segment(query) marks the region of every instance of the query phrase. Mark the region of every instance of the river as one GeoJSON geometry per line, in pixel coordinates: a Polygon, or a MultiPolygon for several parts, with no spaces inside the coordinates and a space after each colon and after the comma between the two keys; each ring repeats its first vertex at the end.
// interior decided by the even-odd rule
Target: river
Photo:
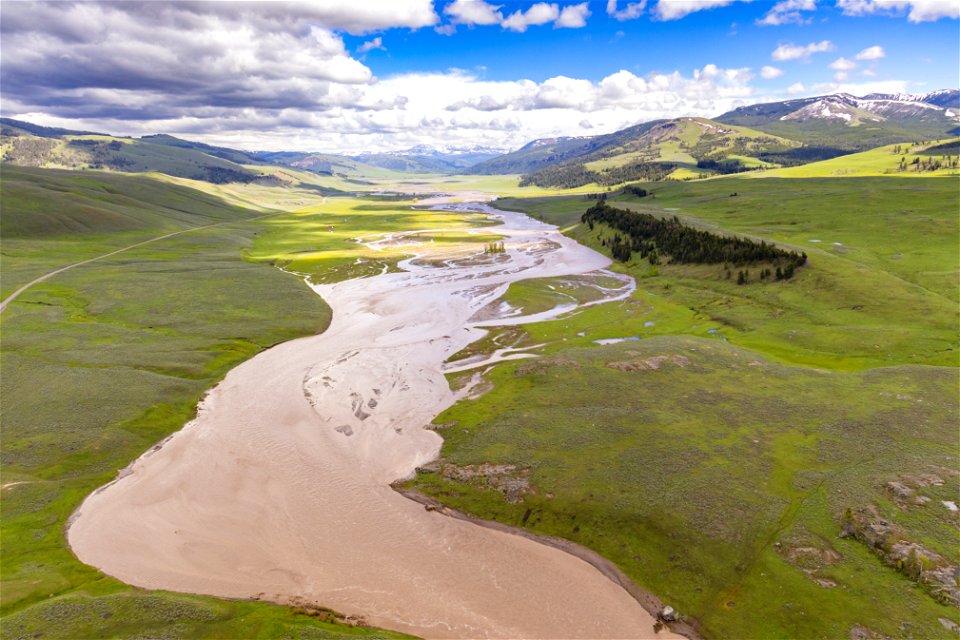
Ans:
{"type": "MultiPolygon", "coordinates": [[[[653,638],[653,618],[626,591],[579,558],[535,541],[441,515],[400,495],[388,486],[438,455],[442,441],[436,432],[422,428],[458,398],[444,378],[444,361],[499,322],[473,316],[501,296],[509,284],[522,279],[592,273],[607,268],[609,259],[565,237],[554,227],[520,214],[491,209],[482,203],[441,205],[449,210],[478,211],[498,218],[503,224],[482,231],[505,236],[506,254],[442,255],[440,246],[427,242],[409,247],[416,256],[401,262],[401,272],[313,287],[333,308],[333,320],[327,332],[275,346],[233,369],[202,401],[195,420],[138,459],[114,481],[89,496],[74,515],[67,536],[80,560],[136,586],[221,596],[318,603],[375,625],[431,638],[653,638]]],[[[371,241],[383,244],[415,241],[396,235],[371,241]]],[[[632,282],[612,297],[624,297],[632,288],[632,282]]],[[[510,317],[511,325],[530,319],[510,317]]]]}

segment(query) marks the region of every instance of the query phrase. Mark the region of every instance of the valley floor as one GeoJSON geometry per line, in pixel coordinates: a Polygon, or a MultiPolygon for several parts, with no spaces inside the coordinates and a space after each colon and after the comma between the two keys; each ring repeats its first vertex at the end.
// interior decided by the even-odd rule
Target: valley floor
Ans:
{"type": "MultiPolygon", "coordinates": [[[[652,619],[625,592],[581,561],[546,547],[443,517],[399,496],[387,484],[417,471],[405,486],[475,516],[574,541],[612,561],[631,579],[677,609],[705,637],[951,637],[960,621],[955,604],[960,476],[957,454],[957,227],[954,182],[938,178],[890,179],[726,179],[649,186],[652,198],[610,194],[616,205],[678,218],[701,228],[764,238],[808,252],[811,261],[790,281],[736,284],[718,267],[655,264],[636,258],[603,273],[609,230],[579,224],[586,197],[508,199],[498,204],[558,225],[567,238],[507,213],[509,228],[494,227],[466,206],[451,212],[413,210],[403,196],[322,199],[315,195],[241,186],[179,213],[180,227],[161,227],[140,208],[107,212],[82,248],[71,234],[50,233],[89,214],[59,202],[62,185],[46,193],[59,216],[17,215],[18,182],[61,181],[94,200],[146,178],[94,177],[21,169],[4,176],[6,292],[53,267],[48,257],[85,259],[162,233],[216,223],[37,283],[4,311],[3,375],[3,428],[3,637],[125,635],[312,637],[386,633],[336,623],[363,620],[430,636],[479,635],[479,629],[499,629],[498,635],[625,635],[625,629],[652,633],[652,619]],[[132,589],[76,561],[62,539],[67,517],[94,488],[189,420],[200,397],[223,377],[188,428],[143,456],[125,477],[85,501],[69,537],[81,558],[132,584],[231,596],[290,600],[294,608],[132,589]],[[563,626],[551,630],[534,617],[546,605],[563,626]],[[297,280],[267,264],[310,279],[333,311],[297,280]],[[265,347],[326,329],[320,336],[265,347]],[[522,601],[506,584],[524,584],[522,601]]],[[[176,184],[158,196],[185,197],[176,184]]]]}

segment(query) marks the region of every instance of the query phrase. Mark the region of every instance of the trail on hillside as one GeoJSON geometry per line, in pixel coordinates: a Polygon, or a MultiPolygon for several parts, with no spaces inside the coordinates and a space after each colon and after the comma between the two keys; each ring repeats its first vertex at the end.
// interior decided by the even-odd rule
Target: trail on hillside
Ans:
{"type": "MultiPolygon", "coordinates": [[[[423,426],[458,399],[444,377],[444,361],[498,323],[497,319],[471,320],[476,313],[504,294],[510,283],[523,279],[595,273],[610,265],[607,258],[561,235],[556,228],[520,215],[475,203],[444,206],[446,210],[483,212],[503,222],[477,231],[505,236],[506,254],[455,252],[406,234],[369,240],[382,245],[400,243],[416,257],[400,262],[401,272],[313,287],[333,308],[333,321],[325,333],[275,346],[233,369],[205,398],[194,421],[137,460],[117,480],[91,494],[74,515],[67,537],[78,558],[132,585],[229,597],[257,597],[281,602],[306,601],[333,608],[371,624],[433,638],[653,638],[653,618],[626,591],[583,560],[532,540],[440,515],[390,489],[391,484],[437,456],[443,439],[423,426]]],[[[633,289],[633,279],[617,275],[625,284],[608,299],[625,298],[633,289]]]]}
{"type": "Polygon", "coordinates": [[[102,260],[109,257],[146,245],[183,234],[241,222],[249,222],[281,214],[278,212],[246,219],[225,221],[218,223],[185,229],[165,234],[129,245],[104,254],[58,268],[34,279],[17,289],[0,303],[0,314],[20,295],[36,285],[68,270],[102,260]]]}

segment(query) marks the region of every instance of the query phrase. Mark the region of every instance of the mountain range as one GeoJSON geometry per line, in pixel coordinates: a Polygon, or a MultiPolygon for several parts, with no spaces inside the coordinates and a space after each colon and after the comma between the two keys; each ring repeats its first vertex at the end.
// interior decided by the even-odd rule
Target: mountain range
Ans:
{"type": "Polygon", "coordinates": [[[356,181],[363,176],[388,175],[393,172],[424,173],[525,174],[521,184],[570,188],[586,184],[613,185],[636,180],[683,179],[762,168],[801,164],[898,142],[940,139],[960,134],[960,89],[946,89],[922,94],[870,94],[860,97],[844,93],[743,106],[712,119],[692,117],[650,121],[599,136],[542,138],[530,142],[513,152],[481,146],[437,148],[422,145],[403,150],[346,155],[302,152],[250,152],[189,141],[163,134],[133,138],[42,126],[0,117],[0,153],[4,162],[20,165],[103,169],[127,172],[158,171],[169,175],[212,182],[248,182],[273,179],[264,168],[273,164],[356,181]]]}

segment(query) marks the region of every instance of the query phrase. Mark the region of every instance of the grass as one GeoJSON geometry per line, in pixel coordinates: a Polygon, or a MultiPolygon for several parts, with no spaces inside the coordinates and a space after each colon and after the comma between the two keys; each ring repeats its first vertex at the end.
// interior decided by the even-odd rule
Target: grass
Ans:
{"type": "Polygon", "coordinates": [[[331,310],[294,275],[240,258],[278,218],[251,221],[265,209],[244,209],[195,191],[146,177],[3,168],[4,279],[15,273],[19,278],[175,228],[188,228],[222,220],[228,224],[182,235],[65,272],[28,290],[4,312],[0,390],[3,400],[2,459],[2,577],[0,630],[4,638],[43,637],[347,637],[357,635],[398,636],[325,622],[282,606],[256,602],[238,602],[133,589],[80,563],[67,548],[64,533],[66,520],[89,492],[113,478],[118,470],[193,417],[198,399],[232,367],[273,344],[325,330],[331,310]]]}
{"type": "MultiPolygon", "coordinates": [[[[706,638],[848,637],[856,625],[881,637],[953,637],[939,619],[960,622],[957,609],[942,604],[859,542],[840,538],[845,510],[873,506],[880,517],[902,528],[906,538],[960,565],[960,518],[941,504],[960,492],[958,449],[957,288],[957,192],[954,180],[877,178],[792,179],[731,177],[697,182],[645,185],[655,196],[642,199],[615,195],[616,205],[673,217],[706,229],[767,239],[808,252],[810,261],[790,282],[738,285],[725,278],[722,266],[651,265],[639,260],[614,267],[638,278],[638,291],[628,300],[589,308],[557,320],[511,329],[510,345],[540,345],[541,359],[501,363],[488,375],[487,395],[459,402],[436,418],[444,427],[443,463],[455,465],[502,464],[529,471],[530,491],[513,503],[482,476],[466,482],[440,471],[419,474],[408,484],[466,512],[584,543],[615,562],[635,580],[692,619],[706,638]],[[918,488],[928,504],[899,506],[885,487],[887,482],[911,482],[922,473],[937,473],[944,484],[918,488]],[[634,336],[640,340],[599,347],[594,340],[634,336]]],[[[502,199],[496,204],[558,224],[565,233],[601,251],[605,230],[588,231],[578,219],[591,202],[581,197],[502,199]]],[[[562,298],[553,279],[512,284],[504,300],[536,310],[554,305],[562,298]]]]}
{"type": "MultiPolygon", "coordinates": [[[[718,267],[652,266],[638,259],[620,267],[639,279],[644,301],[652,299],[675,320],[664,330],[687,333],[694,326],[708,326],[735,344],[750,347],[784,362],[836,369],[851,369],[898,364],[957,365],[955,342],[958,313],[957,191],[951,179],[900,180],[885,178],[751,180],[737,176],[720,180],[649,185],[653,198],[614,197],[617,206],[681,218],[684,222],[714,231],[735,232],[807,251],[810,263],[788,282],[739,286],[718,267]]],[[[561,226],[580,242],[601,250],[601,229],[591,234],[578,220],[590,201],[570,197],[498,201],[501,207],[523,210],[561,226]]]]}
{"type": "Polygon", "coordinates": [[[374,275],[386,269],[394,270],[401,259],[411,255],[413,245],[421,243],[443,244],[452,247],[471,247],[481,252],[483,244],[500,238],[473,228],[485,224],[481,216],[411,209],[412,201],[382,201],[344,198],[330,200],[323,204],[303,208],[295,212],[263,221],[266,230],[244,254],[249,261],[269,263],[309,277],[314,283],[374,275]],[[403,237],[394,243],[375,244],[389,235],[410,230],[423,230],[403,237]]]}
{"type": "MultiPolygon", "coordinates": [[[[411,484],[453,506],[518,526],[524,521],[533,531],[570,538],[610,558],[641,584],[695,620],[706,637],[846,637],[857,623],[889,636],[902,637],[906,628],[917,637],[948,637],[937,617],[958,620],[957,610],[937,603],[901,575],[884,566],[861,544],[837,538],[845,508],[877,503],[889,519],[908,524],[912,536],[958,563],[956,517],[938,502],[958,492],[957,476],[942,474],[947,484],[930,488],[931,505],[905,512],[892,505],[881,488],[883,483],[940,466],[956,469],[956,404],[948,401],[959,382],[955,369],[900,367],[862,372],[827,372],[776,364],[750,351],[705,338],[665,336],[616,345],[556,349],[540,360],[500,364],[489,377],[494,389],[478,400],[464,400],[437,417],[436,423],[455,423],[444,429],[443,461],[454,464],[511,464],[529,470],[533,492],[514,505],[480,479],[466,483],[435,473],[419,475],[411,484]],[[787,554],[805,547],[836,551],[840,558],[808,574],[787,554]],[[622,371],[607,364],[640,361],[661,355],[685,357],[682,367],[669,362],[654,370],[622,371]],[[838,586],[825,589],[816,579],[832,579],[838,586]]],[[[571,331],[588,326],[580,316],[569,321],[571,331]]]]}
{"type": "MultiPolygon", "coordinates": [[[[679,218],[703,228],[770,239],[808,252],[811,262],[789,282],[737,286],[718,267],[650,265],[642,260],[615,267],[637,277],[640,289],[628,300],[590,308],[556,321],[496,331],[467,352],[543,343],[541,359],[501,363],[489,375],[493,391],[444,411],[444,461],[459,465],[493,462],[530,470],[531,491],[514,505],[481,477],[463,483],[437,473],[419,475],[410,484],[471,513],[575,540],[600,552],[697,623],[708,637],[846,637],[857,623],[885,636],[949,637],[939,620],[960,618],[854,540],[837,538],[844,510],[872,505],[919,543],[958,564],[957,516],[940,505],[960,492],[957,470],[957,191],[952,178],[774,178],[738,177],[650,185],[652,198],[615,197],[617,205],[679,218]],[[882,487],[921,473],[939,473],[945,483],[921,489],[929,504],[901,508],[882,487]],[[599,347],[594,339],[639,336],[636,341],[599,347]]],[[[474,250],[495,239],[478,217],[410,210],[406,199],[328,197],[349,184],[293,169],[275,170],[280,185],[215,185],[152,175],[139,177],[3,168],[3,292],[57,266],[177,229],[218,224],[61,274],[23,294],[3,315],[3,412],[0,631],[4,637],[342,637],[390,634],[325,622],[289,607],[133,589],[78,562],[64,544],[64,522],[85,496],[150,446],[190,420],[199,397],[231,368],[271,344],[324,329],[331,311],[296,278],[276,265],[323,282],[392,270],[416,242],[443,243],[453,249],[474,250]],[[386,235],[425,229],[389,244],[386,235]]],[[[517,188],[515,176],[416,176],[402,180],[376,177],[366,189],[469,190],[539,197],[501,200],[500,205],[558,223],[564,232],[601,251],[602,229],[591,234],[577,222],[591,201],[547,190],[517,188]]],[[[503,299],[530,314],[572,300],[587,301],[613,282],[552,277],[515,283],[503,299]]]]}
{"type": "Polygon", "coordinates": [[[794,167],[776,169],[751,175],[755,177],[805,178],[871,176],[890,175],[901,177],[960,176],[960,168],[945,168],[934,171],[918,172],[912,164],[915,159],[927,160],[932,156],[948,155],[956,158],[958,150],[946,148],[943,154],[927,150],[949,140],[913,145],[908,143],[892,144],[857,153],[794,167]],[[906,167],[903,171],[898,170],[902,159],[906,167]],[[898,147],[902,152],[893,153],[898,147]]]}
{"type": "Polygon", "coordinates": [[[0,292],[4,298],[15,289],[36,277],[57,268],[167,233],[203,226],[247,219],[273,210],[268,208],[253,211],[228,205],[218,198],[179,186],[168,186],[146,177],[116,175],[103,172],[78,172],[24,168],[4,164],[0,188],[0,204],[5,214],[0,220],[3,247],[0,255],[3,277],[0,292]]]}

